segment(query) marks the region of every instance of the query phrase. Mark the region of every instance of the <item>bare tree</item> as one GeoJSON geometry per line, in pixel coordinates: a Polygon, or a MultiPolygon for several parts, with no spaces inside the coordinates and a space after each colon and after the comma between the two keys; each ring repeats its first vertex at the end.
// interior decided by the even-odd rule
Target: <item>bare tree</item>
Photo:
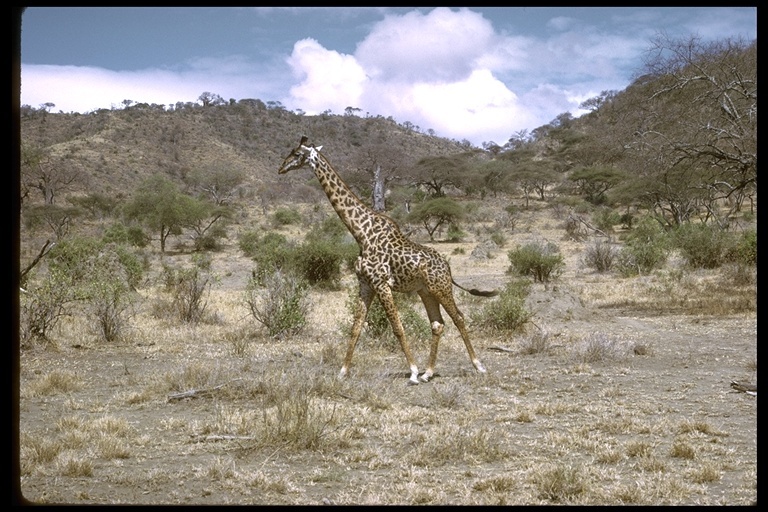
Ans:
{"type": "Polygon", "coordinates": [[[195,189],[207,195],[216,206],[222,206],[230,203],[245,179],[245,175],[243,171],[236,169],[224,162],[218,162],[202,167],[196,168],[188,175],[187,179],[190,185],[195,189]]]}
{"type": "Polygon", "coordinates": [[[21,153],[21,165],[20,174],[22,200],[27,198],[31,189],[38,189],[43,197],[45,204],[53,205],[58,194],[68,189],[80,179],[82,171],[77,167],[54,162],[50,154],[41,148],[22,144],[21,153]]]}
{"type": "Polygon", "coordinates": [[[401,152],[392,152],[390,147],[380,144],[371,144],[359,153],[358,157],[351,161],[351,165],[357,172],[365,177],[366,184],[371,188],[372,206],[375,211],[386,211],[386,195],[388,187],[391,183],[400,179],[399,172],[408,165],[408,157],[401,152]]]}
{"type": "Polygon", "coordinates": [[[741,208],[743,201],[755,193],[757,182],[757,68],[756,41],[750,43],[730,39],[708,43],[695,36],[687,39],[673,39],[662,33],[654,39],[646,57],[645,74],[637,83],[644,96],[642,111],[633,138],[627,145],[657,174],[666,175],[667,182],[677,183],[689,189],[688,199],[694,199],[696,209],[703,211],[705,220],[713,220],[724,226],[731,214],[741,208]],[[719,209],[728,204],[724,213],[719,209]]]}

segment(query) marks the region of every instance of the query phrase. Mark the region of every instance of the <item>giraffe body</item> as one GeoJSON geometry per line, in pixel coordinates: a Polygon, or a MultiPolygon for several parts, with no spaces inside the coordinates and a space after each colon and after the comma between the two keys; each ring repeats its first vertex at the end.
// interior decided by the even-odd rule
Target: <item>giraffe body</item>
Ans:
{"type": "MultiPolygon", "coordinates": [[[[333,207],[360,247],[355,269],[359,284],[359,293],[352,331],[339,377],[345,377],[348,373],[354,351],[373,299],[378,296],[395,335],[399,341],[411,372],[409,384],[419,384],[419,373],[395,305],[392,292],[417,292],[426,308],[432,332],[429,360],[421,379],[426,382],[433,376],[439,342],[444,329],[440,306],[446,311],[460,331],[471,361],[478,372],[486,372],[485,368],[476,355],[469,338],[463,315],[455,304],[450,266],[435,249],[414,242],[403,235],[394,220],[367,207],[349,188],[319,151],[322,147],[307,145],[305,136],[297,148],[292,151],[279,169],[280,174],[306,166],[313,169],[333,207]]],[[[496,293],[466,290],[477,295],[492,295],[496,293]]]]}

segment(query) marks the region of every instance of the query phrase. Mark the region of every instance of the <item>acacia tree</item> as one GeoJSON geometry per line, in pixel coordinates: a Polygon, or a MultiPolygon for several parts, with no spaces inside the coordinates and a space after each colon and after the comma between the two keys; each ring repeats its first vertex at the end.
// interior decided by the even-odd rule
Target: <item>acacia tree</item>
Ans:
{"type": "Polygon", "coordinates": [[[458,187],[469,170],[468,160],[460,155],[454,155],[450,156],[445,156],[427,157],[419,160],[413,169],[411,175],[414,185],[425,187],[433,198],[437,198],[444,197],[448,187],[458,187]]]}
{"type": "Polygon", "coordinates": [[[499,157],[482,165],[482,170],[486,173],[484,178],[486,187],[494,193],[498,191],[510,192],[517,188],[524,194],[526,208],[528,207],[530,198],[535,194],[543,201],[546,193],[554,185],[562,180],[562,174],[555,170],[556,163],[550,159],[537,157],[537,151],[529,144],[517,144],[516,149],[510,149],[500,154],[499,157]]]}
{"type": "Polygon", "coordinates": [[[443,226],[457,223],[464,217],[464,211],[461,205],[452,199],[445,197],[430,199],[414,206],[407,219],[412,222],[421,224],[427,231],[431,240],[434,240],[434,234],[443,226]]]}
{"type": "Polygon", "coordinates": [[[616,169],[611,167],[593,166],[595,167],[586,167],[575,170],[568,178],[575,183],[581,194],[584,195],[586,200],[594,204],[601,204],[605,202],[607,192],[619,184],[625,177],[623,173],[616,169]]]}
{"type": "Polygon", "coordinates": [[[190,228],[196,233],[195,240],[196,245],[212,232],[212,228],[217,221],[226,218],[226,209],[212,205],[181,192],[177,186],[165,176],[159,175],[154,175],[140,184],[130,201],[126,204],[124,212],[129,219],[136,219],[158,234],[161,247],[161,252],[165,252],[167,238],[171,235],[178,235],[182,233],[183,228],[190,228]]]}

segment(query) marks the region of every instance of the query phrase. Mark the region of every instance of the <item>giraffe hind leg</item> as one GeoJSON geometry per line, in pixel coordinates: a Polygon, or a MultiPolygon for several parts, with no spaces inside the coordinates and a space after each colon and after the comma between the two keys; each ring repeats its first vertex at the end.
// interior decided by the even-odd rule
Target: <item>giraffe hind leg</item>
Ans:
{"type": "Polygon", "coordinates": [[[444,330],[444,321],[440,312],[440,304],[433,294],[427,291],[420,291],[419,294],[424,305],[428,316],[432,333],[432,337],[430,347],[430,352],[427,367],[420,379],[426,383],[434,374],[439,343],[444,330]]]}
{"type": "Polygon", "coordinates": [[[452,293],[448,293],[441,302],[441,303],[460,332],[471,361],[476,370],[481,373],[485,373],[486,369],[476,354],[470,340],[463,315],[456,305],[452,293]]]}

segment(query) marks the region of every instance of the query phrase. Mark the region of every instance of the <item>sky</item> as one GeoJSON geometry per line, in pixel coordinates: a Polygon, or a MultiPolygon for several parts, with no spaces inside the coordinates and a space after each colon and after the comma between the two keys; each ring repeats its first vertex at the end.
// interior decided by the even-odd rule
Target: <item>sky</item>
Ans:
{"type": "Polygon", "coordinates": [[[52,112],[87,112],[103,108],[123,108],[124,100],[165,105],[197,101],[203,92],[213,93],[228,101],[250,98],[278,102],[286,109],[312,115],[328,111],[343,115],[349,106],[360,115],[391,117],[401,123],[410,122],[424,132],[481,145],[486,142],[505,143],[515,134],[541,127],[567,111],[578,118],[580,103],[605,91],[625,89],[642,71],[643,59],[654,37],[663,33],[675,38],[699,37],[705,42],[739,37],[749,42],[757,37],[757,9],[753,7],[431,7],[427,8],[329,7],[29,7],[22,13],[20,45],[21,105],[39,106],[53,102],[52,112]]]}

